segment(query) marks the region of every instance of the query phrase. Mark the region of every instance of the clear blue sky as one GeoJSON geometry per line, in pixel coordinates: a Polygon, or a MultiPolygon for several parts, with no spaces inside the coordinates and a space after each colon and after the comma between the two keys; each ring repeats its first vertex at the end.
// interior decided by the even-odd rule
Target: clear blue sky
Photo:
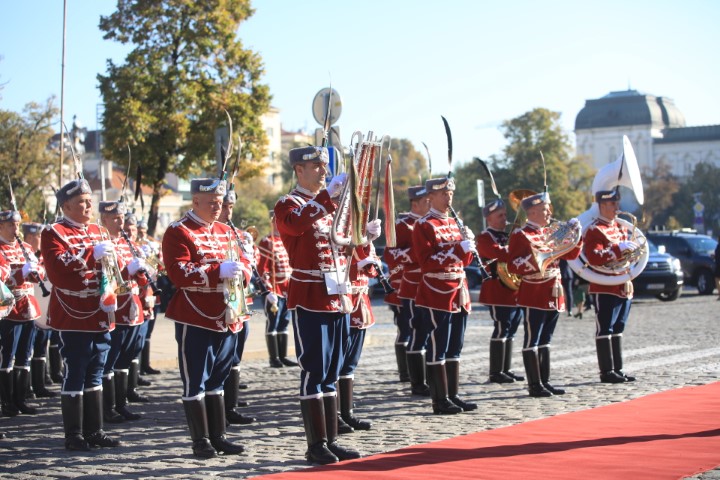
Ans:
{"type": "MultiPolygon", "coordinates": [[[[312,97],[331,80],[343,100],[343,109],[339,124],[345,144],[355,129],[409,139],[420,149],[422,140],[430,147],[436,174],[445,170],[446,144],[440,115],[445,115],[452,126],[456,163],[500,152],[505,143],[498,124],[540,106],[561,112],[563,126],[571,133],[575,117],[586,101],[629,86],[645,93],[672,98],[690,125],[720,124],[720,2],[714,0],[556,1],[487,1],[479,0],[431,2],[419,0],[365,1],[309,0],[259,0],[252,3],[257,12],[237,32],[244,45],[262,53],[274,106],[280,108],[284,129],[316,128],[311,112],[312,97]]],[[[18,111],[29,101],[41,102],[60,93],[62,1],[5,1],[0,6],[0,81],[5,83],[0,108],[18,111]]],[[[75,113],[85,126],[96,129],[96,105],[100,103],[96,74],[104,71],[107,57],[122,63],[127,47],[103,40],[97,27],[99,16],[114,11],[114,0],[68,0],[66,59],[65,122],[69,124],[75,113]]]]}

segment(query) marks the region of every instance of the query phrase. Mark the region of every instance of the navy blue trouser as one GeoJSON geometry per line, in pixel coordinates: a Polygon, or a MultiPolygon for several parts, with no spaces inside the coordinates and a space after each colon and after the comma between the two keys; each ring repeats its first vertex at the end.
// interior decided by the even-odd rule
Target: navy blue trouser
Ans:
{"type": "Polygon", "coordinates": [[[45,359],[47,354],[48,344],[49,344],[52,330],[48,329],[42,329],[38,327],[35,327],[35,339],[33,343],[33,358],[40,358],[45,359]]]}
{"type": "Polygon", "coordinates": [[[291,316],[291,312],[287,308],[287,302],[286,298],[278,296],[277,308],[279,309],[274,313],[270,312],[271,304],[265,300],[267,296],[266,294],[263,298],[263,304],[267,319],[266,326],[266,334],[281,333],[287,332],[291,316]]]}
{"type": "Polygon", "coordinates": [[[491,339],[510,339],[514,337],[523,318],[523,310],[519,307],[497,306],[489,306],[490,315],[494,323],[494,329],[492,333],[491,339]]]}
{"type": "Polygon", "coordinates": [[[29,367],[32,354],[35,335],[35,324],[31,321],[18,322],[13,320],[3,319],[0,322],[0,369],[7,370],[13,367],[29,367]]]}
{"type": "Polygon", "coordinates": [[[244,351],[245,346],[249,335],[249,327],[250,323],[247,319],[243,323],[243,329],[236,334],[236,344],[233,356],[233,366],[238,366],[241,362],[244,351]]]}
{"type": "Polygon", "coordinates": [[[421,313],[421,321],[429,331],[429,339],[426,351],[426,365],[433,365],[444,364],[447,358],[455,360],[459,359],[463,347],[464,339],[464,335],[467,319],[467,312],[463,310],[454,313],[440,310],[416,307],[421,313]]]}
{"type": "Polygon", "coordinates": [[[350,328],[348,347],[347,351],[345,354],[342,366],[340,372],[340,378],[353,378],[355,370],[359,362],[361,356],[366,334],[366,329],[350,328]]]}
{"type": "Polygon", "coordinates": [[[559,312],[555,310],[544,310],[526,307],[524,308],[525,324],[525,332],[523,349],[531,349],[536,347],[550,344],[559,316],[559,312]]]}
{"type": "Polygon", "coordinates": [[[297,358],[301,371],[300,380],[300,399],[307,399],[317,398],[336,394],[336,385],[349,339],[350,319],[349,314],[330,312],[319,312],[309,311],[299,307],[293,311],[293,320],[297,358]]]}
{"type": "Polygon", "coordinates": [[[410,321],[409,315],[406,315],[404,307],[394,305],[390,305],[389,307],[393,313],[394,322],[397,328],[397,333],[395,343],[398,344],[408,345],[412,335],[412,329],[410,325],[410,321]]]}
{"type": "Polygon", "coordinates": [[[182,400],[193,400],[203,398],[206,392],[213,393],[223,390],[225,380],[228,376],[231,369],[237,340],[237,335],[228,330],[224,332],[215,331],[175,322],[175,336],[178,347],[179,368],[183,387],[182,400]]]}
{"type": "Polygon", "coordinates": [[[414,300],[403,299],[403,306],[402,311],[410,328],[410,337],[407,349],[407,353],[421,353],[425,351],[430,337],[431,326],[429,322],[424,321],[421,307],[416,307],[414,300]]]}
{"type": "Polygon", "coordinates": [[[629,316],[632,300],[609,294],[596,294],[594,299],[595,303],[596,319],[596,335],[597,337],[623,333],[629,316]]]}
{"type": "Polygon", "coordinates": [[[111,333],[111,337],[110,350],[108,354],[104,369],[104,374],[106,376],[115,370],[128,370],[132,361],[136,355],[136,351],[141,325],[122,325],[116,324],[116,328],[111,333]]]}
{"type": "Polygon", "coordinates": [[[65,364],[65,372],[61,394],[75,395],[80,394],[85,390],[89,390],[101,386],[104,366],[110,349],[111,333],[107,331],[103,332],[91,332],[59,331],[60,353],[65,364]]]}

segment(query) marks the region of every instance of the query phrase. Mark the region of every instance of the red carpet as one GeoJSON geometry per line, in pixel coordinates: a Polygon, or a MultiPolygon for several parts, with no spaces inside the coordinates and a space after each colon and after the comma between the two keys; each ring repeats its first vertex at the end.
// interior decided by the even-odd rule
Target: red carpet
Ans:
{"type": "MultiPolygon", "coordinates": [[[[454,480],[471,478],[526,479],[675,479],[696,474],[720,466],[720,381],[709,385],[690,387],[655,394],[630,401],[458,437],[447,440],[420,445],[339,464],[265,476],[271,480],[288,479],[294,480],[351,479],[373,480],[382,479],[441,479],[454,480]]],[[[450,417],[447,422],[473,419],[470,413],[460,417],[450,417]]]]}

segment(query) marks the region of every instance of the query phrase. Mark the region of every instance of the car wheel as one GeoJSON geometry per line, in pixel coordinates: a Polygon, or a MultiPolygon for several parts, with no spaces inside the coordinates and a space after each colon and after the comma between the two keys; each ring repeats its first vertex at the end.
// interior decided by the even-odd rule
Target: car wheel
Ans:
{"type": "Polygon", "coordinates": [[[699,273],[697,284],[698,292],[702,295],[711,295],[713,292],[715,287],[714,276],[712,272],[708,270],[704,270],[699,273]]]}
{"type": "Polygon", "coordinates": [[[678,299],[681,294],[682,290],[682,286],[674,291],[670,292],[663,292],[657,295],[656,297],[662,301],[673,301],[678,299]]]}

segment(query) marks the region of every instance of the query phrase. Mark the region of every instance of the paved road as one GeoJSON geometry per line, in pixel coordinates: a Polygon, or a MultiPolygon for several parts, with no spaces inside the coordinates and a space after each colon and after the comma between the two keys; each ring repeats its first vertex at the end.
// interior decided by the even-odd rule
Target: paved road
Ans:
{"type": "MultiPolygon", "coordinates": [[[[477,308],[469,320],[462,362],[462,388],[465,397],[480,404],[478,411],[449,417],[431,415],[429,401],[409,397],[407,386],[397,382],[393,347],[395,331],[387,308],[377,305],[378,323],[371,329],[356,377],[356,416],[374,421],[374,430],[343,436],[341,440],[368,455],[418,444],[618,402],[669,389],[715,382],[720,378],[720,305],[715,296],[700,296],[689,291],[677,301],[665,303],[652,299],[636,299],[625,338],[627,371],[638,376],[637,383],[608,386],[597,381],[594,342],[594,320],[588,316],[581,320],[562,316],[553,343],[553,383],[567,387],[569,394],[548,399],[528,398],[523,384],[498,385],[486,383],[490,326],[488,311],[477,308]]],[[[73,455],[63,449],[63,432],[58,399],[40,400],[41,414],[0,419],[0,427],[9,437],[0,441],[0,477],[19,479],[54,478],[136,478],[203,479],[207,477],[240,478],[307,467],[303,455],[306,447],[297,397],[297,369],[270,369],[265,356],[260,316],[251,329],[248,357],[240,374],[250,386],[241,396],[252,404],[243,410],[259,418],[258,424],[248,427],[230,427],[228,436],[247,445],[247,454],[202,461],[193,457],[180,399],[180,380],[175,369],[175,346],[171,322],[159,318],[153,340],[154,364],[164,366],[163,374],[152,377],[153,385],[144,389],[152,399],[151,403],[131,406],[143,416],[143,420],[105,428],[122,439],[126,446],[73,455]]],[[[720,469],[693,478],[720,480],[720,469]]],[[[515,369],[522,370],[520,355],[516,354],[515,369]]]]}

